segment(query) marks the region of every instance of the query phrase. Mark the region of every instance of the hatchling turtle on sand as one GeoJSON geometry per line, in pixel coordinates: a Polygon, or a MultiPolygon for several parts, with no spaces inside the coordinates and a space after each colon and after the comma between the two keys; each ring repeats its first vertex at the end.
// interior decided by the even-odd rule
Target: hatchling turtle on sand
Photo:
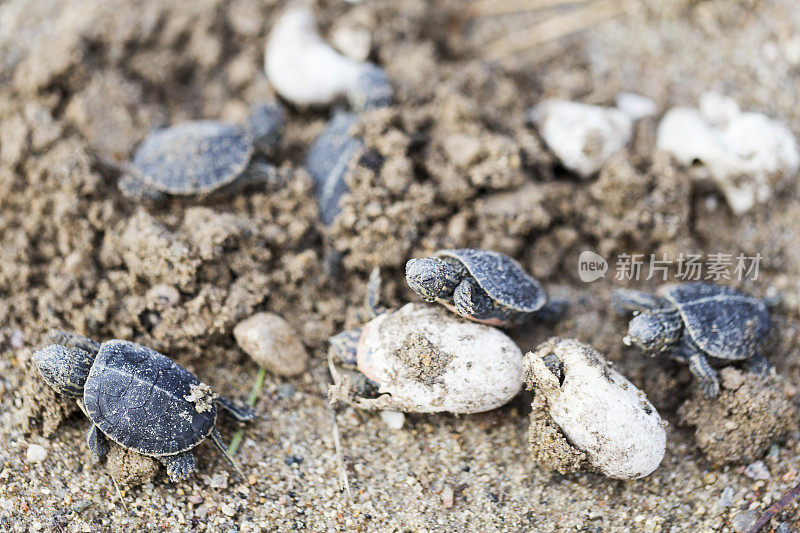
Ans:
{"type": "Polygon", "coordinates": [[[182,196],[208,194],[230,184],[244,185],[250,183],[270,183],[278,180],[277,169],[272,165],[254,158],[256,152],[266,154],[279,143],[284,124],[283,111],[275,104],[260,104],[253,107],[244,126],[208,120],[192,121],[152,132],[138,147],[131,162],[117,184],[124,196],[133,199],[163,200],[168,195],[182,196]]]}
{"type": "Polygon", "coordinates": [[[226,450],[216,426],[218,408],[235,421],[246,422],[255,417],[252,409],[239,407],[228,400],[217,395],[191,373],[167,357],[149,348],[128,341],[112,340],[100,344],[88,338],[66,333],[59,333],[55,337],[56,342],[36,352],[32,358],[44,379],[56,392],[75,399],[92,423],[87,435],[87,443],[95,460],[103,460],[108,451],[107,438],[132,451],[157,458],[166,466],[168,474],[173,481],[186,479],[196,467],[191,450],[208,437],[237,472],[241,472],[226,450]]]}
{"type": "Polygon", "coordinates": [[[667,353],[674,359],[689,365],[689,369],[698,380],[705,397],[715,397],[719,392],[718,376],[708,360],[721,364],[744,360],[752,371],[761,376],[768,374],[771,365],[757,349],[770,328],[768,306],[774,302],[755,298],[729,287],[697,282],[665,287],[661,298],[639,291],[619,289],[615,293],[615,304],[619,311],[637,311],[629,324],[628,333],[622,341],[627,345],[633,345],[653,357],[667,353]]]}
{"type": "Polygon", "coordinates": [[[526,272],[516,260],[494,251],[475,249],[449,249],[439,251],[432,257],[421,259],[410,259],[406,265],[406,279],[409,286],[427,302],[438,302],[466,318],[491,325],[510,328],[520,325],[535,313],[544,318],[553,319],[563,311],[562,303],[546,305],[547,297],[539,282],[526,272]]]}

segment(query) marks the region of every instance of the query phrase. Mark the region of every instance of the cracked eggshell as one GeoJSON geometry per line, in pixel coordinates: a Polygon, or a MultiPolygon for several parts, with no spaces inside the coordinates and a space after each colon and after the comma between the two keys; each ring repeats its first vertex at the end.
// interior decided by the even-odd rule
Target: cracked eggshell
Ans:
{"type": "Polygon", "coordinates": [[[600,170],[608,159],[626,145],[632,136],[633,122],[629,116],[617,109],[555,99],[548,99],[540,103],[531,110],[530,117],[550,150],[557,156],[564,166],[586,179],[600,170]]]}
{"type": "Polygon", "coordinates": [[[592,465],[607,476],[622,479],[633,479],[647,476],[657,468],[664,456],[666,441],[665,425],[655,408],[641,391],[617,371],[595,349],[576,340],[553,338],[540,345],[535,353],[525,355],[525,381],[535,390],[535,394],[544,396],[549,415],[572,446],[584,452],[592,465]],[[545,359],[554,356],[561,363],[563,371],[563,381],[545,365],[545,359]]]}
{"type": "Polygon", "coordinates": [[[278,19],[271,30],[265,49],[265,72],[273,88],[284,98],[298,105],[325,105],[355,89],[358,85],[359,77],[368,64],[351,59],[339,53],[322,40],[318,32],[312,10],[309,6],[300,3],[290,6],[278,19]]]}
{"type": "Polygon", "coordinates": [[[702,180],[710,178],[722,192],[732,210],[738,214],[745,213],[757,203],[766,202],[772,198],[776,189],[785,188],[796,179],[795,175],[800,165],[800,153],[795,137],[786,126],[761,114],[741,111],[734,100],[714,93],[706,93],[701,97],[699,108],[677,107],[667,112],[659,125],[657,135],[657,148],[671,154],[679,164],[689,167],[699,162],[700,168],[693,168],[692,178],[702,180]]]}
{"type": "Polygon", "coordinates": [[[522,354],[518,346],[504,333],[494,328],[456,318],[438,306],[410,303],[396,311],[381,315],[364,326],[357,350],[358,368],[362,373],[379,384],[379,397],[375,399],[361,399],[356,402],[361,407],[375,409],[390,409],[408,412],[435,412],[474,413],[496,409],[509,401],[521,390],[522,354]]]}

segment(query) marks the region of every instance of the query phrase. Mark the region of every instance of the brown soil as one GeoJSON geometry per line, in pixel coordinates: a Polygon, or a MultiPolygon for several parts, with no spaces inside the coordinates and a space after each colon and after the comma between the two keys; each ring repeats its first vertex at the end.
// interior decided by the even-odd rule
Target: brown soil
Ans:
{"type": "MultiPolygon", "coordinates": [[[[577,256],[589,248],[610,259],[622,253],[761,253],[759,279],[735,284],[758,296],[775,287],[786,295],[774,318],[769,357],[781,379],[770,393],[729,392],[738,413],[796,401],[800,378],[798,299],[800,211],[796,190],[736,218],[716,192],[691,185],[685,171],[652,150],[656,120],[640,122],[634,142],[595,178],[583,182],[565,173],[526,122],[526,108],[549,96],[610,105],[619,89],[653,97],[662,111],[675,104],[694,104],[703,91],[714,88],[735,98],[745,110],[765,111],[799,133],[800,19],[794,0],[642,2],[626,15],[503,61],[486,61],[479,44],[515,29],[524,29],[550,13],[513,14],[468,22],[457,39],[443,34],[448,11],[461,5],[408,0],[389,3],[321,1],[317,10],[324,33],[345,13],[372,30],[374,60],[386,69],[396,89],[397,105],[363,115],[358,127],[372,156],[355,165],[341,215],[329,229],[320,227],[310,179],[302,168],[308,144],[324,127],[328,111],[287,108],[287,132],[275,159],[290,178],[286,186],[220,198],[172,200],[163,205],[134,204],[118,194],[115,162],[128,160],[151,129],[192,119],[242,120],[253,102],[275,97],[262,71],[263,44],[280,5],[256,0],[86,3],[75,0],[11,0],[0,9],[0,252],[0,530],[98,531],[275,529],[398,530],[419,529],[725,531],[738,511],[764,509],[796,482],[800,437],[796,426],[763,457],[763,449],[773,438],[762,425],[748,447],[767,464],[772,477],[753,481],[734,467],[707,462],[688,428],[677,427],[677,407],[692,396],[693,382],[684,366],[645,359],[620,343],[627,322],[609,312],[610,279],[584,284],[577,278],[577,256]],[[523,396],[491,417],[409,416],[402,430],[390,431],[378,416],[343,407],[333,417],[326,397],[328,336],[364,322],[363,297],[370,269],[382,266],[386,304],[395,307],[414,298],[401,277],[406,259],[448,247],[487,247],[513,256],[540,278],[550,295],[572,302],[560,323],[519,328],[511,334],[525,352],[552,335],[580,339],[601,351],[650,398],[670,424],[666,456],[659,470],[643,480],[616,482],[588,472],[553,477],[531,461],[526,444],[530,398],[523,396]],[[227,481],[225,462],[208,443],[197,448],[197,475],[180,485],[126,457],[92,466],[84,438],[88,420],[40,381],[28,361],[50,328],[72,331],[100,340],[119,338],[143,343],[174,358],[223,395],[243,400],[258,369],[236,345],[231,329],[259,310],[279,314],[293,326],[312,357],[307,373],[289,380],[269,375],[237,458],[248,479],[227,481]],[[44,463],[27,463],[25,453],[30,442],[48,450],[44,463]],[[339,270],[328,268],[331,248],[343,256],[339,270]],[[120,483],[146,482],[116,491],[107,468],[120,483]],[[338,455],[331,419],[338,424],[342,453],[338,455]],[[340,487],[342,463],[351,493],[340,487]]],[[[774,520],[800,529],[796,502],[774,520]]],[[[627,285],[652,291],[656,280],[627,285]]],[[[221,424],[226,440],[235,428],[221,424]]]]}

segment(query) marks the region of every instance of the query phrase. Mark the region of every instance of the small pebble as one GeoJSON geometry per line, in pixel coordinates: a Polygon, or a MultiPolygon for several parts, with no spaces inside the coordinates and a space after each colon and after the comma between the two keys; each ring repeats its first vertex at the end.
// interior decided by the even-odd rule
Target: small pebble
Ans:
{"type": "Polygon", "coordinates": [[[611,156],[622,149],[631,138],[633,122],[629,116],[617,109],[561,100],[551,99],[542,102],[530,111],[530,117],[548,147],[561,161],[563,165],[583,178],[587,178],[599,171],[611,156]]]}
{"type": "Polygon", "coordinates": [[[739,513],[733,518],[731,524],[734,531],[738,533],[744,533],[750,531],[752,527],[755,523],[759,516],[759,512],[756,510],[747,510],[739,513]]]}
{"type": "Polygon", "coordinates": [[[228,484],[228,478],[229,476],[227,472],[218,472],[213,475],[209,480],[208,485],[213,488],[226,488],[228,484]]]}
{"type": "Polygon", "coordinates": [[[224,514],[229,517],[233,517],[236,513],[236,510],[231,506],[226,503],[224,503],[220,505],[220,511],[224,514]]]}
{"type": "Polygon", "coordinates": [[[749,464],[744,470],[744,475],[752,479],[757,480],[768,480],[771,476],[769,471],[763,461],[759,460],[749,464]]]}
{"type": "Polygon", "coordinates": [[[180,292],[173,286],[165,284],[159,284],[150,288],[147,292],[145,296],[148,308],[156,310],[160,310],[175,306],[180,302],[180,292]]]}
{"type": "Polygon", "coordinates": [[[284,461],[286,465],[290,466],[294,465],[295,466],[300,465],[303,461],[303,457],[299,455],[289,455],[285,456],[284,461]]]}
{"type": "Polygon", "coordinates": [[[279,399],[288,399],[292,398],[295,394],[297,389],[295,385],[291,383],[283,383],[278,386],[277,392],[279,399]]]}
{"type": "Polygon", "coordinates": [[[649,98],[635,93],[625,92],[620,92],[615,97],[615,103],[618,109],[630,117],[631,119],[636,120],[655,115],[658,109],[656,103],[649,98]]]}
{"type": "Polygon", "coordinates": [[[71,506],[71,510],[76,513],[81,513],[94,503],[90,500],[86,499],[82,499],[77,501],[71,506]]]}
{"type": "Polygon", "coordinates": [[[203,502],[204,498],[199,494],[192,494],[188,499],[189,502],[195,505],[197,505],[203,502]]]}
{"type": "Polygon", "coordinates": [[[443,489],[441,493],[441,499],[443,504],[445,508],[451,508],[454,503],[454,491],[452,486],[446,485],[443,489]]]}
{"type": "Polygon", "coordinates": [[[24,336],[22,332],[18,329],[14,329],[11,333],[10,338],[10,343],[13,348],[18,349],[24,347],[24,336]]]}
{"type": "Polygon", "coordinates": [[[362,62],[368,59],[372,46],[372,37],[370,33],[366,28],[350,25],[337,25],[332,32],[331,40],[334,47],[348,57],[356,61],[362,62]]]}
{"type": "Polygon", "coordinates": [[[405,421],[405,415],[401,412],[384,410],[380,412],[381,417],[384,422],[390,429],[397,430],[402,429],[405,421]]]}
{"type": "Polygon", "coordinates": [[[299,374],[305,370],[308,355],[297,333],[286,320],[279,316],[271,313],[259,313],[239,323],[234,329],[233,333],[239,346],[258,364],[274,374],[288,376],[299,374]]]}
{"type": "Polygon", "coordinates": [[[47,455],[47,451],[41,446],[37,444],[30,444],[27,450],[26,455],[28,462],[33,462],[40,463],[45,460],[47,455]]]}
{"type": "Polygon", "coordinates": [[[719,503],[720,506],[725,508],[729,507],[733,504],[734,490],[731,486],[726,486],[723,490],[720,496],[719,503]]]}

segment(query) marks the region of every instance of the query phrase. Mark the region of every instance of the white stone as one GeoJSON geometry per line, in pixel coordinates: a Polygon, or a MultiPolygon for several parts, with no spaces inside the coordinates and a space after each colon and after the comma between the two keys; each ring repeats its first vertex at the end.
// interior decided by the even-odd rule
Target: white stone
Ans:
{"type": "Polygon", "coordinates": [[[622,479],[633,479],[647,476],[657,468],[665,454],[666,436],[664,424],[655,408],[633,384],[611,367],[601,354],[589,346],[574,340],[553,338],[542,344],[535,353],[528,353],[525,357],[526,381],[535,388],[535,394],[543,394],[551,418],[558,426],[571,445],[583,451],[592,465],[607,476],[622,479]],[[563,381],[547,368],[544,359],[553,354],[563,367],[563,381]]]}
{"type": "Polygon", "coordinates": [[[555,99],[542,101],[531,112],[531,119],[550,150],[557,156],[564,166],[583,177],[589,177],[600,170],[609,157],[621,150],[631,139],[633,122],[629,116],[617,109],[555,99]]]}
{"type": "Polygon", "coordinates": [[[656,114],[658,109],[656,104],[652,99],[635,93],[627,92],[620,92],[615,97],[615,103],[618,109],[624,113],[634,121],[643,118],[652,116],[656,114]]]}
{"type": "Polygon", "coordinates": [[[405,414],[398,411],[385,410],[381,411],[380,415],[383,421],[390,429],[397,430],[402,429],[405,421],[405,414]]]}
{"type": "Polygon", "coordinates": [[[368,59],[372,46],[372,39],[371,34],[368,29],[350,24],[341,24],[334,27],[331,36],[331,40],[334,47],[347,57],[356,61],[362,62],[368,59]]]}
{"type": "Polygon", "coordinates": [[[27,461],[33,463],[39,463],[43,462],[46,458],[47,452],[43,446],[36,444],[29,444],[26,454],[27,461]]]}
{"type": "Polygon", "coordinates": [[[357,86],[359,76],[367,64],[344,56],[325,43],[318,33],[313,13],[310,6],[300,3],[291,6],[278,18],[271,31],[265,48],[265,72],[273,88],[284,98],[298,105],[327,105],[340,96],[345,95],[357,86]]]}
{"type": "Polygon", "coordinates": [[[379,384],[378,399],[357,398],[353,403],[358,407],[369,409],[386,409],[407,412],[437,412],[472,413],[492,410],[510,401],[521,390],[522,353],[516,344],[504,333],[492,327],[459,319],[440,307],[410,302],[399,310],[381,315],[364,326],[358,343],[357,368],[366,376],[379,384]]]}
{"type": "Polygon", "coordinates": [[[241,348],[258,364],[274,374],[288,376],[299,374],[305,370],[308,354],[297,333],[287,321],[280,316],[270,313],[258,313],[237,324],[233,331],[235,339],[241,348]]]}
{"type": "Polygon", "coordinates": [[[701,99],[699,109],[680,107],[673,108],[663,118],[658,128],[657,148],[671,154],[680,165],[688,166],[700,164],[690,173],[695,180],[712,180],[722,192],[732,210],[738,214],[745,213],[756,204],[769,201],[776,192],[796,183],[796,174],[800,165],[800,151],[795,137],[786,126],[761,114],[749,112],[740,112],[738,105],[731,99],[712,93],[706,93],[701,99]]]}

